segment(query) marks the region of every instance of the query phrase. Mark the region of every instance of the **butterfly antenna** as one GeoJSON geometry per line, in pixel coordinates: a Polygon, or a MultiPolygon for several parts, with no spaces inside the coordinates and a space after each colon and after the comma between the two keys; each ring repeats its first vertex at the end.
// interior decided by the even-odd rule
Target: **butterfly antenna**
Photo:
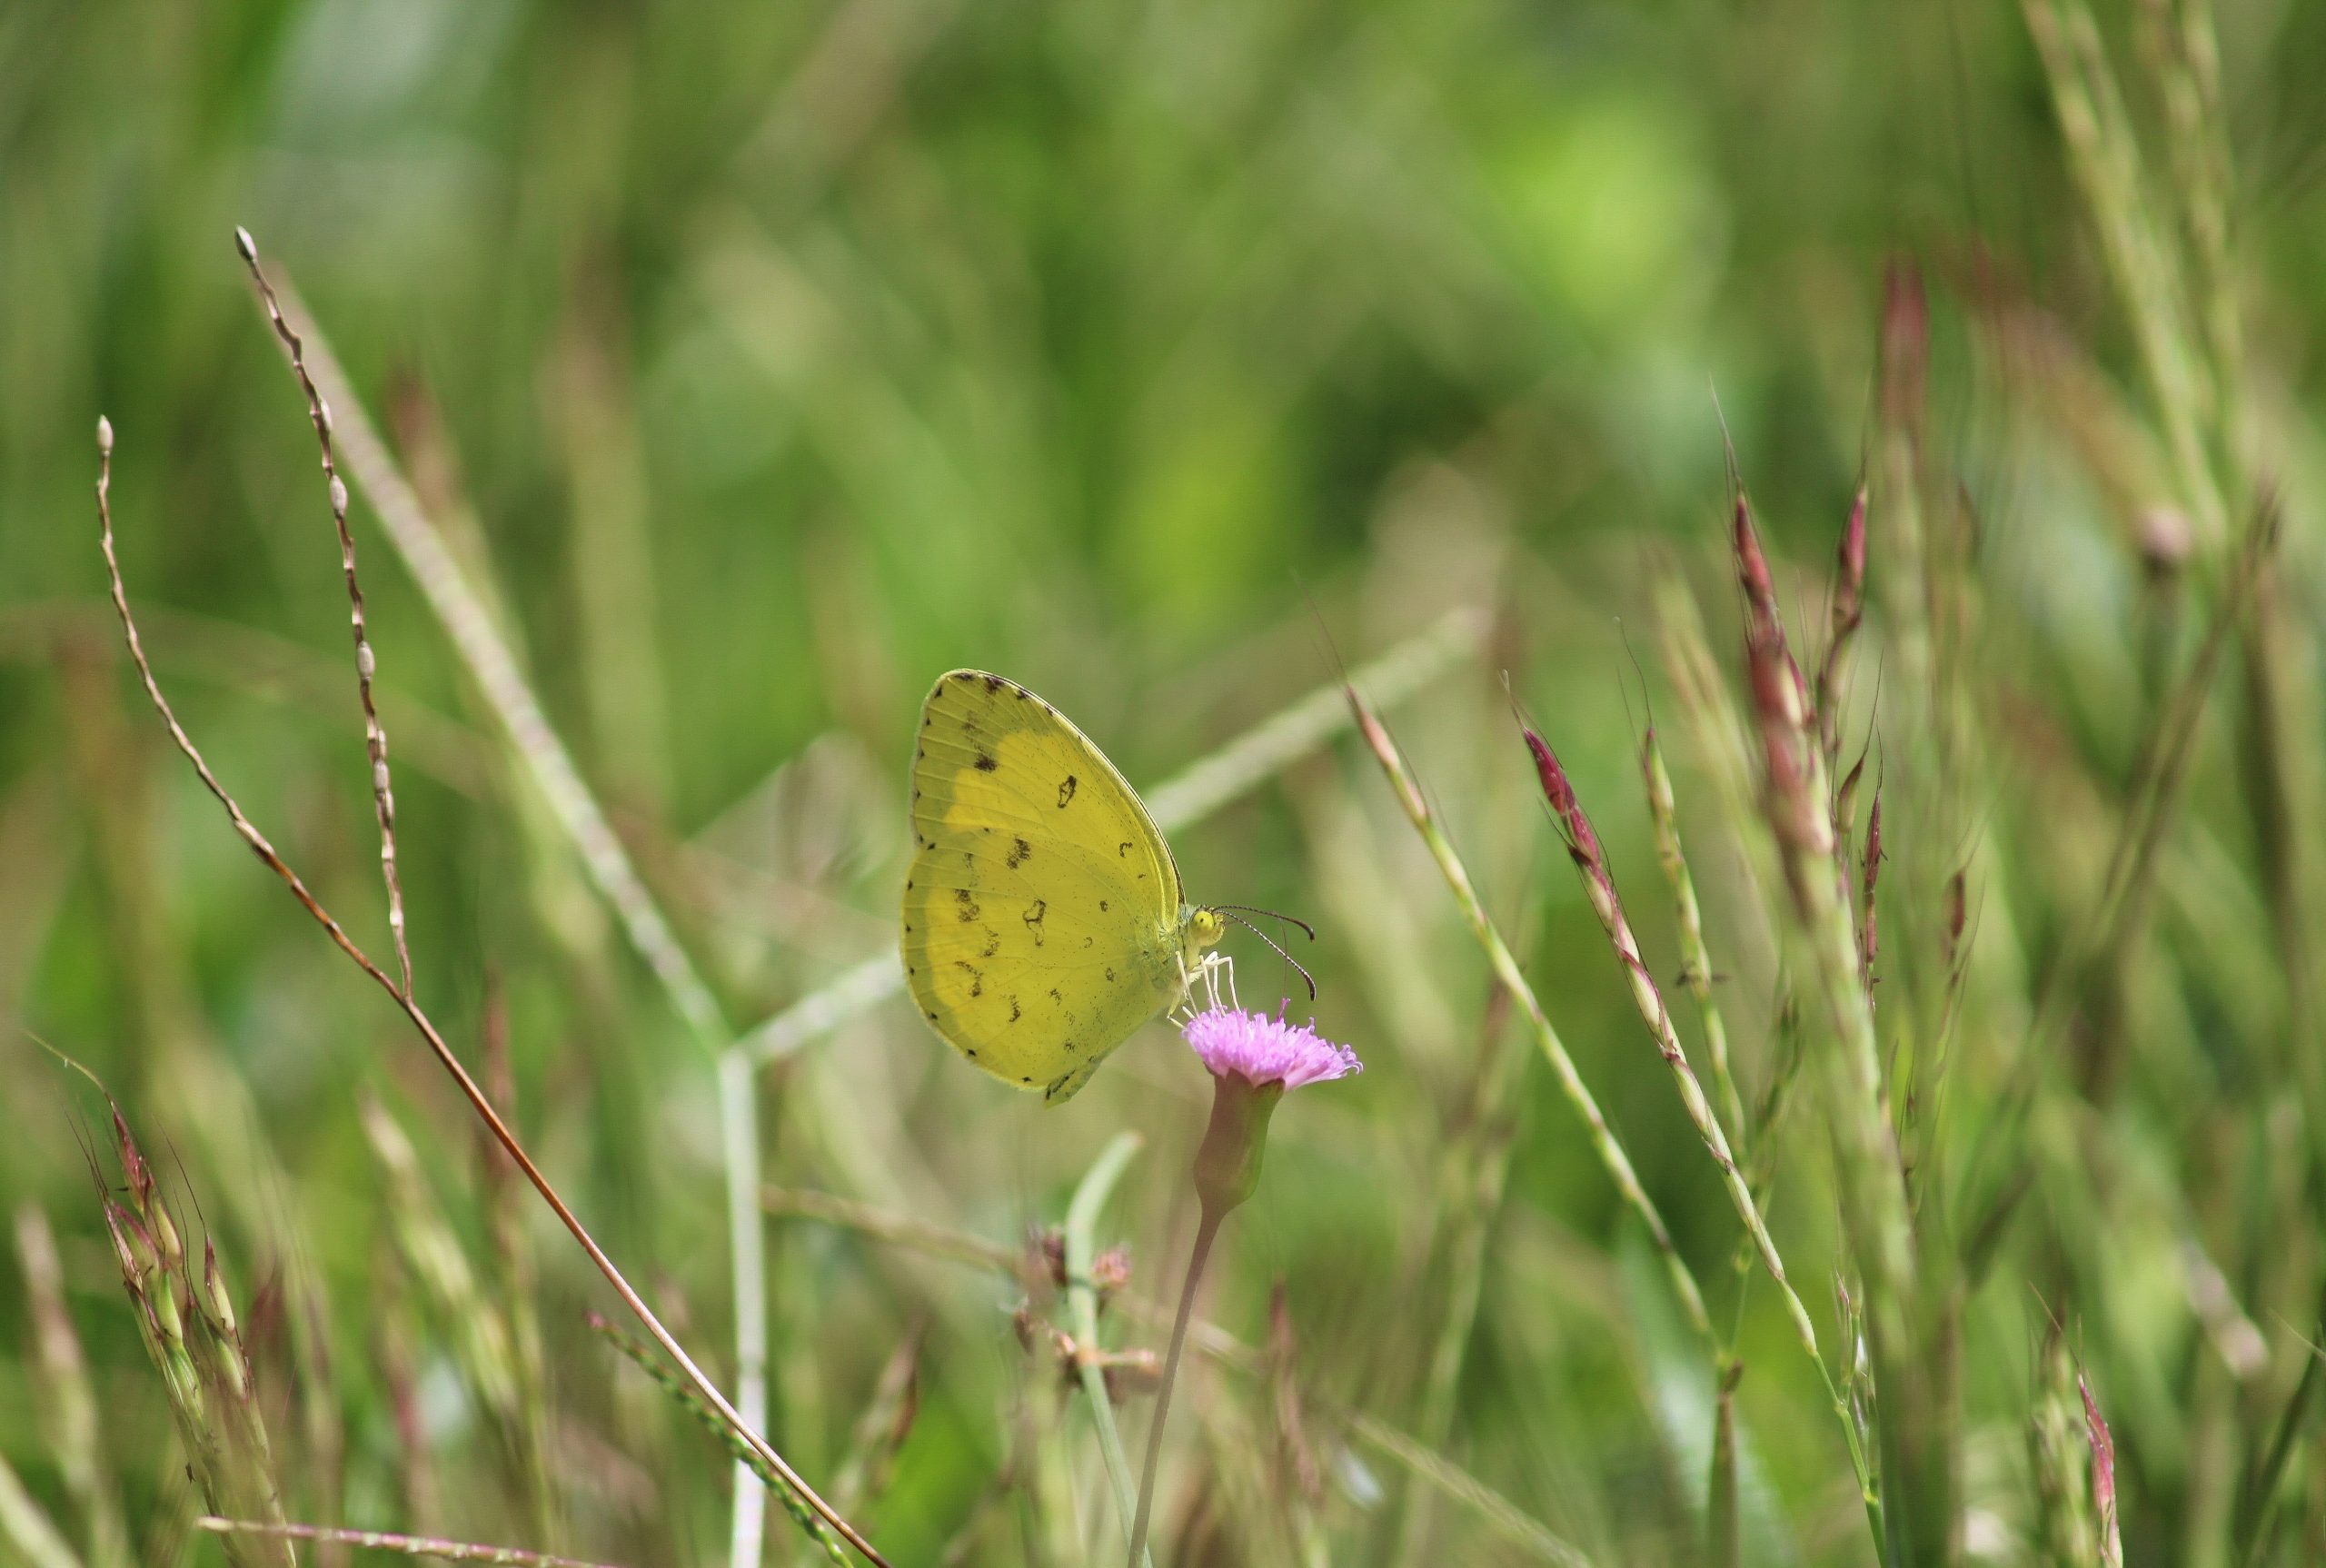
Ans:
{"type": "MultiPolygon", "coordinates": [[[[1279,912],[1257,907],[1230,904],[1210,906],[1213,909],[1224,912],[1240,911],[1285,921],[1302,929],[1311,941],[1317,939],[1316,930],[1307,921],[1279,912]]],[[[1248,926],[1249,922],[1239,922],[1248,926]]]]}
{"type": "MultiPolygon", "coordinates": [[[[1300,975],[1308,990],[1312,1002],[1317,997],[1317,988],[1311,974],[1281,946],[1258,927],[1235,910],[1241,907],[1212,906],[1215,910],[1222,913],[1257,936],[1281,958],[1300,975]]],[[[1293,924],[1303,924],[1294,919],[1293,924]]],[[[1287,919],[1291,917],[1277,917],[1287,919]]]]}

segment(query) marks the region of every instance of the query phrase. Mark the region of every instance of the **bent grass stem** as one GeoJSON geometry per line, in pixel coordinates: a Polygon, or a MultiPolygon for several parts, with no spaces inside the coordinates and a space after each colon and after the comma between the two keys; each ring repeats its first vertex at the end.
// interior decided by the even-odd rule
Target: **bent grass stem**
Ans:
{"type": "Polygon", "coordinates": [[[1708,1344],[1717,1342],[1703,1295],[1659,1211],[1640,1183],[1632,1164],[1478,896],[1465,866],[1428,808],[1407,763],[1369,705],[1352,684],[1344,689],[1358,727],[1406,812],[1434,858],[1499,980],[1522,1008],[1569,1105],[1583,1122],[1592,1146],[1620,1195],[1643,1222],[1687,1319],[1708,1344]]]}
{"type": "MultiPolygon", "coordinates": [[[[1069,1207],[1064,1237],[1069,1309],[1074,1324],[1076,1369],[1079,1380],[1091,1405],[1103,1455],[1127,1540],[1133,1539],[1137,1503],[1111,1398],[1107,1388],[1099,1347],[1097,1293],[1091,1275],[1096,1222],[1125,1167],[1144,1144],[1136,1131],[1125,1130],[1109,1141],[1079,1186],[1069,1207]]],[[[1134,1547],[1132,1563],[1140,1563],[1142,1554],[1134,1547]]]]}
{"type": "MultiPolygon", "coordinates": [[[[765,1424],[767,1321],[764,1246],[756,1206],[759,1136],[750,1069],[721,1007],[683,949],[535,697],[486,605],[374,429],[330,346],[287,283],[278,292],[262,272],[246,232],[236,238],[278,339],[308,395],[319,435],[337,436],[337,452],[504,731],[508,743],[630,941],[654,974],[695,1041],[715,1060],[732,1275],[741,1420],[754,1429],[765,1424]]],[[[752,1473],[738,1464],[731,1545],[731,1568],[756,1568],[761,1557],[765,1496],[752,1473]]],[[[333,472],[333,510],[344,542],[344,495],[333,472]]],[[[343,557],[353,588],[352,543],[343,543],[343,557]]],[[[392,914],[402,949],[401,906],[399,900],[392,914]]],[[[384,801],[380,808],[384,836],[393,819],[384,801]]],[[[383,736],[375,755],[375,770],[385,763],[383,736]]]]}
{"type": "Polygon", "coordinates": [[[805,1484],[767,1441],[739,1414],[656,1316],[567,1205],[489,1100],[416,998],[369,957],[313,895],[225,789],[173,711],[144,654],[130,607],[114,546],[109,500],[114,433],[109,422],[101,418],[98,430],[99,471],[95,488],[101,545],[116,615],[145,692],[174,743],[223,809],[245,846],[277,877],[339,949],[393,999],[494,1137],[631,1311],[721,1418],[834,1529],[870,1561],[886,1566],[886,1559],[805,1484]]]}

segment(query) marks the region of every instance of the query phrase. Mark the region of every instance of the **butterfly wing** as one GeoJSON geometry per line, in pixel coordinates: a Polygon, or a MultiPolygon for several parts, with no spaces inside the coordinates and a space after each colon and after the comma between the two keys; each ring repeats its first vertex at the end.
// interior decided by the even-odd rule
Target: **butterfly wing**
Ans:
{"type": "Polygon", "coordinates": [[[1182,888],[1167,845],[1120,773],[1077,728],[1039,698],[998,675],[959,670],[940,678],[924,706],[912,777],[915,849],[904,896],[902,951],[909,987],[926,1021],[974,1064],[1021,1088],[1040,1087],[1051,1104],[1071,1097],[1107,1054],[1178,996],[1182,888]]]}

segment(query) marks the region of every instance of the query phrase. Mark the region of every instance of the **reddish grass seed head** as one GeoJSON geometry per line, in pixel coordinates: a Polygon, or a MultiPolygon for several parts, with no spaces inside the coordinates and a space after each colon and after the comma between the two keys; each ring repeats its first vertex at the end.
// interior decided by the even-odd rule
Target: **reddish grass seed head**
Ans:
{"type": "Polygon", "coordinates": [[[1782,710],[1786,724],[1798,730],[1806,725],[1811,707],[1809,689],[1789,650],[1773,577],[1752,517],[1748,500],[1739,491],[1733,509],[1733,542],[1740,583],[1746,603],[1746,651],[1757,704],[1766,711],[1782,710]],[[1766,680],[1765,701],[1762,686],[1766,680]]]}
{"type": "Polygon", "coordinates": [[[1584,875],[1587,893],[1600,919],[1612,928],[1622,925],[1623,916],[1602,847],[1562,765],[1544,738],[1522,722],[1522,733],[1535,760],[1539,779],[1573,860],[1584,875]]]}
{"type": "Polygon", "coordinates": [[[1863,619],[1863,591],[1866,565],[1866,520],[1869,489],[1862,482],[1854,498],[1837,551],[1832,635],[1836,643],[1856,630],[1863,619]]]}
{"type": "MultiPolygon", "coordinates": [[[[124,1277],[134,1285],[144,1276],[152,1254],[150,1243],[142,1247],[133,1242],[132,1234],[136,1226],[134,1218],[124,1207],[108,1197],[103,1203],[103,1216],[124,1277]]],[[[143,1233],[138,1231],[138,1239],[144,1242],[143,1233]]]]}
{"type": "Polygon", "coordinates": [[[1921,274],[1911,262],[1899,257],[1886,268],[1881,343],[1881,402],[1884,422],[1894,428],[1908,428],[1919,422],[1928,355],[1928,311],[1921,274]]]}
{"type": "Polygon", "coordinates": [[[116,1106],[111,1108],[112,1122],[116,1139],[117,1157],[122,1167],[133,1206],[142,1214],[149,1206],[154,1184],[151,1170],[136,1146],[124,1116],[116,1106]]]}
{"type": "Polygon", "coordinates": [[[233,1337],[239,1333],[238,1320],[218,1265],[214,1246],[206,1238],[204,1248],[203,1301],[212,1322],[226,1335],[233,1337]]]}
{"type": "Polygon", "coordinates": [[[1733,508],[1733,545],[1748,610],[1748,636],[1755,641],[1770,640],[1782,648],[1783,631],[1772,575],[1753,521],[1748,501],[1739,492],[1733,508]]]}
{"type": "Polygon", "coordinates": [[[2079,1370],[2076,1383],[2086,1417],[2087,1438],[2092,1451],[2093,1502],[2104,1532],[2112,1536],[2116,1530],[2116,1501],[2112,1437],[2082,1373],[2079,1370]]]}
{"type": "Polygon", "coordinates": [[[1580,866],[1595,871],[1605,868],[1600,845],[1563,767],[1546,740],[1530,727],[1522,725],[1523,737],[1534,759],[1541,786],[1569,848],[1570,853],[1580,866]]]}

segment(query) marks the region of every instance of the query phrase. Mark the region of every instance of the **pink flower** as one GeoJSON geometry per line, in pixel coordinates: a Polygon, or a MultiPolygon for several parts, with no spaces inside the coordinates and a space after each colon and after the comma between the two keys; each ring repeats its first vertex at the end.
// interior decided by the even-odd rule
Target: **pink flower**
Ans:
{"type": "Polygon", "coordinates": [[[1287,1090],[1361,1072],[1362,1065],[1351,1048],[1323,1038],[1312,1027],[1292,1027],[1281,1017],[1216,1007],[1195,1015],[1184,1027],[1184,1036],[1216,1078],[1239,1077],[1256,1087],[1273,1084],[1287,1090]]]}
{"type": "Polygon", "coordinates": [[[1294,1027],[1282,1018],[1218,1007],[1215,1006],[1188,1018],[1182,1032],[1215,1078],[1212,1113],[1191,1173],[1199,1202],[1200,1218],[1156,1403],[1129,1552],[1131,1568],[1141,1563],[1148,1529],[1161,1438],[1199,1279],[1219,1227],[1228,1214],[1253,1196],[1260,1176],[1269,1117],[1287,1090],[1360,1072],[1363,1067],[1351,1048],[1322,1038],[1312,1026],[1294,1027]]]}

